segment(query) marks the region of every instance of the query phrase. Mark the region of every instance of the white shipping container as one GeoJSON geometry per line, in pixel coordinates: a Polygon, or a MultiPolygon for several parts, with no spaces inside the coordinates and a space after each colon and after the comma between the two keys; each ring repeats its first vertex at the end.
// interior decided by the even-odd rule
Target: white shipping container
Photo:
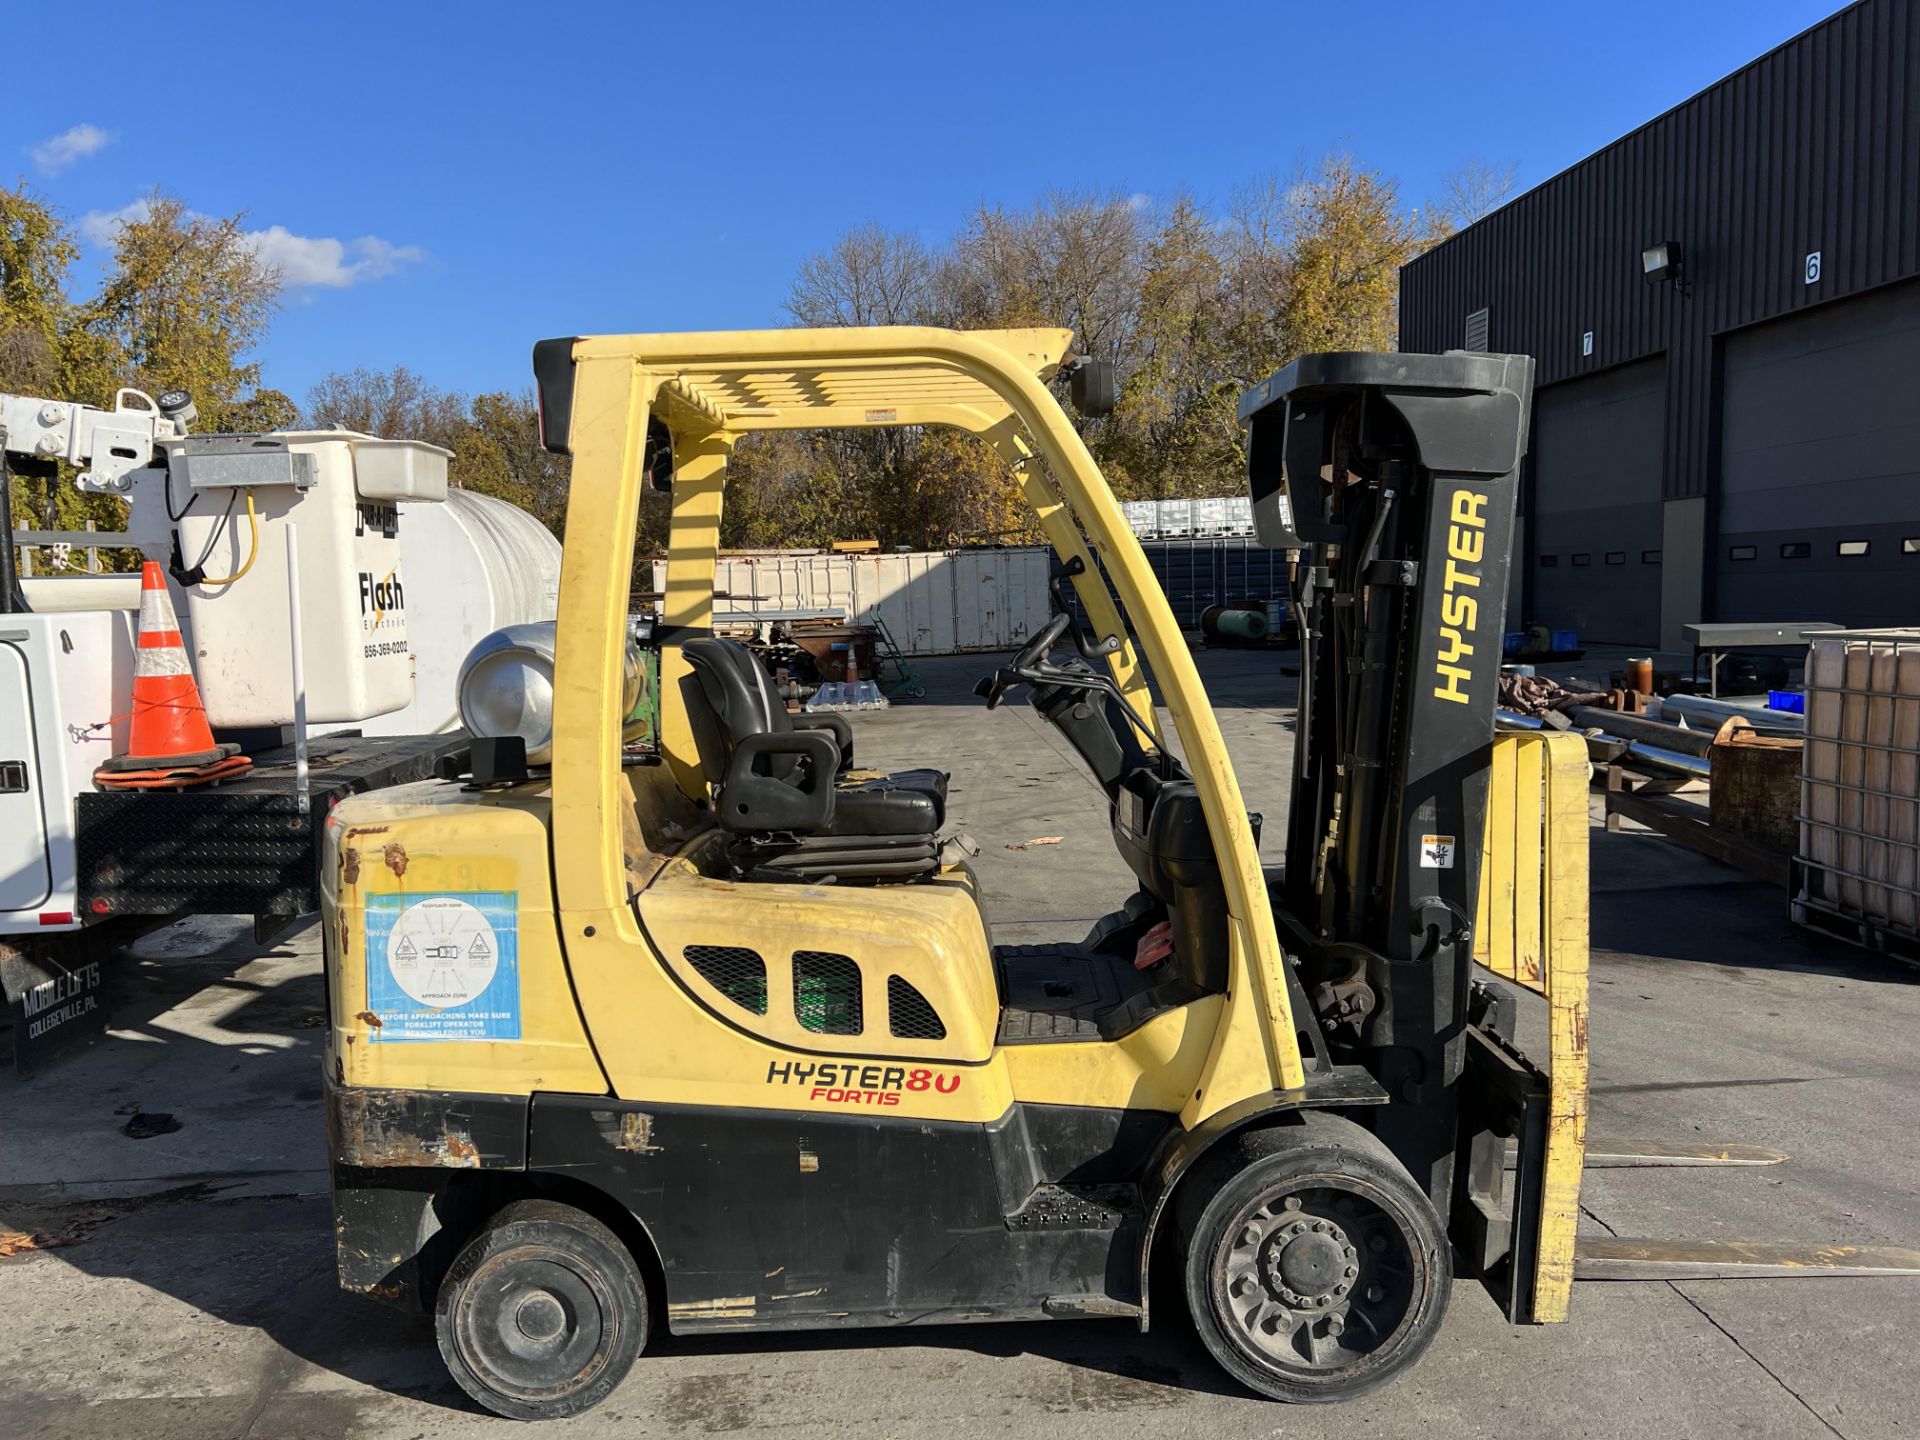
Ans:
{"type": "MultiPolygon", "coordinates": [[[[1045,624],[1051,609],[1047,586],[1051,552],[1042,546],[1003,549],[855,554],[767,552],[721,557],[716,566],[714,610],[737,615],[776,611],[826,611],[846,620],[869,623],[877,614],[905,654],[921,656],[1013,649],[1045,624]]],[[[654,561],[654,589],[665,590],[665,561],[654,561]]]]}
{"type": "Polygon", "coordinates": [[[1140,538],[1154,538],[1158,533],[1157,504],[1152,501],[1133,501],[1122,503],[1122,512],[1134,534],[1140,538]]]}
{"type": "Polygon", "coordinates": [[[933,655],[1014,649],[1047,621],[1050,604],[1046,590],[1050,551],[1037,547],[1010,549],[853,556],[855,602],[853,619],[869,622],[877,614],[906,655],[933,655]]]}
{"type": "Polygon", "coordinates": [[[1227,500],[1228,510],[1227,533],[1231,535],[1251,535],[1253,531],[1253,516],[1250,496],[1240,495],[1227,500]]]}
{"type": "Polygon", "coordinates": [[[1164,500],[1157,502],[1159,536],[1166,538],[1184,538],[1193,535],[1193,501],[1182,499],[1178,500],[1164,500]]]}

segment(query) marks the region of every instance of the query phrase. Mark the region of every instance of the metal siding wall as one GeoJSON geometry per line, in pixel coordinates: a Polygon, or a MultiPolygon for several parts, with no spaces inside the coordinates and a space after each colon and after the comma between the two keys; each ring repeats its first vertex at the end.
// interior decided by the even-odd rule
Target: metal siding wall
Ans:
{"type": "MultiPolygon", "coordinates": [[[[1209,540],[1143,541],[1141,547],[1178,623],[1185,629],[1198,630],[1202,612],[1211,605],[1242,599],[1289,600],[1291,593],[1288,583],[1286,551],[1266,549],[1249,537],[1222,537],[1209,540]]],[[[1077,623],[1086,624],[1086,615],[1076,596],[1072,607],[1077,623]]]]}
{"type": "Polygon", "coordinates": [[[1536,356],[1542,385],[1666,351],[1668,360],[1664,494],[1671,498],[1709,494],[1717,452],[1716,335],[1920,273],[1920,26],[1913,0],[1863,0],[1414,260],[1401,272],[1400,345],[1411,352],[1460,347],[1467,313],[1488,307],[1490,346],[1536,356]],[[1689,296],[1640,276],[1639,249],[1662,238],[1680,242],[1689,296]],[[1802,257],[1822,251],[1821,282],[1803,284],[1802,257]],[[1594,355],[1580,355],[1581,333],[1595,331],[1594,355]]]}

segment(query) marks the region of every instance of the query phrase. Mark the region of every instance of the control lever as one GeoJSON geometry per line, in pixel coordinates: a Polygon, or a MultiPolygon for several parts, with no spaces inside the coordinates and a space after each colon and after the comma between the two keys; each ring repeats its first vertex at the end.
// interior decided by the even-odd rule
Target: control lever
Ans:
{"type": "MultiPolygon", "coordinates": [[[[1054,567],[1049,583],[1059,612],[1065,615],[1071,615],[1071,599],[1066,582],[1072,578],[1087,573],[1084,559],[1078,555],[1054,567]]],[[[1068,631],[1076,650],[1082,658],[1090,662],[1102,659],[1119,651],[1123,643],[1122,637],[1116,634],[1096,640],[1077,626],[1069,625],[1068,631]]]]}

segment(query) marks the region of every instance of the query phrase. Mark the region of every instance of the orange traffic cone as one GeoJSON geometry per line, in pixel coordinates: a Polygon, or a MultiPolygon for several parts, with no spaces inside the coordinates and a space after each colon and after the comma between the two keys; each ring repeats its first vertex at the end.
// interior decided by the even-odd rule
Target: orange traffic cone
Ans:
{"type": "Polygon", "coordinates": [[[128,754],[108,760],[95,774],[95,783],[112,788],[175,788],[234,776],[251,768],[251,761],[238,753],[239,746],[214,742],[190,665],[160,564],[149,560],[143,567],[140,617],[136,644],[128,754]]]}

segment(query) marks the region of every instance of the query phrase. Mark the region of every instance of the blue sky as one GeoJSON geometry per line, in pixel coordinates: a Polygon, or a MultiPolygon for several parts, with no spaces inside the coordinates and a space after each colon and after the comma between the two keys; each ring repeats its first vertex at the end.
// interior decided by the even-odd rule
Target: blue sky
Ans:
{"type": "Polygon", "coordinates": [[[1183,187],[1216,204],[1249,179],[1340,147],[1394,176],[1417,204],[1468,157],[1517,166],[1521,187],[1535,185],[1834,11],[1834,0],[1629,0],[1184,4],[561,4],[201,5],[188,2],[144,34],[120,79],[106,57],[127,56],[126,9],[82,3],[62,7],[60,52],[100,67],[41,76],[7,106],[0,160],[87,231],[157,185],[204,213],[242,212],[293,283],[262,353],[266,382],[299,397],[329,369],[404,364],[449,389],[523,388],[532,340],[555,334],[776,325],[796,262],[864,220],[944,239],[978,201],[1020,206],[1053,186],[1165,195],[1183,187]]]}

